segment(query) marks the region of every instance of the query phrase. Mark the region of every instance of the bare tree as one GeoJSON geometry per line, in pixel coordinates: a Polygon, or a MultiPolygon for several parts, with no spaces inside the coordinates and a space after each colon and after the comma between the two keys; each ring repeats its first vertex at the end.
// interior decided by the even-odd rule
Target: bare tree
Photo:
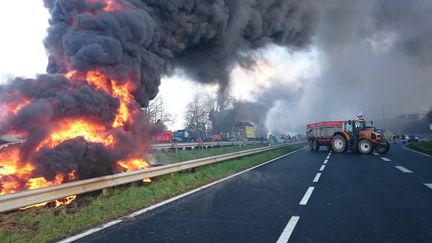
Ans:
{"type": "Polygon", "coordinates": [[[185,119],[186,117],[186,127],[194,132],[199,131],[206,131],[209,125],[209,101],[208,97],[203,96],[196,93],[193,97],[192,101],[189,102],[186,108],[185,119]]]}
{"type": "Polygon", "coordinates": [[[151,101],[145,111],[147,114],[149,121],[154,124],[163,124],[163,126],[172,125],[175,121],[175,120],[174,116],[170,113],[166,111],[166,107],[164,101],[162,97],[158,96],[158,97],[151,101]]]}

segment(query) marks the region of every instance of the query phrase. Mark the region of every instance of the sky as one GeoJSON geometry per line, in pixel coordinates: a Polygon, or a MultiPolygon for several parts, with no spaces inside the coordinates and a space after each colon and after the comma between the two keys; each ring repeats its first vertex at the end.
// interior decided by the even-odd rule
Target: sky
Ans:
{"type": "MultiPolygon", "coordinates": [[[[391,118],[399,114],[425,112],[432,106],[431,53],[431,19],[428,13],[432,10],[432,4],[426,0],[415,0],[413,4],[398,0],[390,4],[385,0],[376,1],[372,0],[357,1],[331,0],[320,4],[320,11],[310,45],[303,48],[289,49],[272,44],[252,51],[247,54],[255,57],[257,63],[252,67],[246,68],[236,63],[229,75],[230,81],[228,87],[234,97],[247,101],[271,103],[266,113],[266,125],[270,133],[295,133],[303,131],[305,123],[323,120],[334,120],[349,119],[364,111],[368,119],[383,120],[391,118]]],[[[33,78],[37,73],[46,73],[47,59],[43,43],[48,25],[49,14],[41,1],[16,0],[3,2],[0,11],[0,27],[2,34],[0,49],[0,82],[16,76],[33,78]]],[[[175,75],[162,77],[159,94],[165,101],[168,111],[176,117],[176,122],[169,128],[180,129],[185,126],[183,115],[187,104],[195,93],[204,93],[215,96],[219,87],[215,85],[204,85],[192,80],[192,76],[180,69],[176,69],[175,75]]]]}

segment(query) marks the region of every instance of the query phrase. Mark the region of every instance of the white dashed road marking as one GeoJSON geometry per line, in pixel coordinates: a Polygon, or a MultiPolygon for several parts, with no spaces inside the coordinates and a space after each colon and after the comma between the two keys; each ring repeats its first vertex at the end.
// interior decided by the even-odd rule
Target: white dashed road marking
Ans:
{"type": "Polygon", "coordinates": [[[327,156],[326,159],[329,159],[330,157],[331,156],[327,156]]]}
{"type": "Polygon", "coordinates": [[[324,162],[324,164],[327,164],[328,160],[327,158],[324,162]]]}
{"type": "Polygon", "coordinates": [[[395,166],[395,167],[404,173],[414,173],[412,171],[402,166],[395,166]]]}
{"type": "Polygon", "coordinates": [[[373,155],[378,156],[379,154],[377,152],[373,152],[373,155]]]}
{"type": "Polygon", "coordinates": [[[314,187],[309,187],[305,194],[301,200],[299,204],[302,205],[306,205],[314,189],[314,187]]]}
{"type": "Polygon", "coordinates": [[[321,175],[321,173],[317,173],[313,181],[314,182],[316,183],[316,181],[317,183],[321,175]]]}
{"type": "Polygon", "coordinates": [[[385,157],[381,157],[381,159],[385,161],[390,162],[391,160],[385,157]]]}
{"type": "Polygon", "coordinates": [[[292,216],[282,233],[276,243],[284,243],[288,242],[289,239],[292,233],[293,232],[296,225],[300,218],[299,216],[292,216]]]}
{"type": "Polygon", "coordinates": [[[319,170],[319,171],[323,171],[326,165],[322,165],[319,170]]]}
{"type": "Polygon", "coordinates": [[[424,183],[424,185],[431,189],[432,189],[432,184],[430,183],[424,183]]]}

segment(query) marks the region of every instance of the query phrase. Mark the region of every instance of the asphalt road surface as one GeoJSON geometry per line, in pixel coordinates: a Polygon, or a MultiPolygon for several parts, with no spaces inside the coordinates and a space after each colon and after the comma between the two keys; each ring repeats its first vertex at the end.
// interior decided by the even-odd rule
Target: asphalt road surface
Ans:
{"type": "Polygon", "coordinates": [[[330,153],[322,147],[320,152],[303,150],[212,186],[100,231],[78,240],[78,242],[288,242],[432,242],[432,157],[413,152],[394,144],[385,156],[375,154],[367,155],[330,153]]]}

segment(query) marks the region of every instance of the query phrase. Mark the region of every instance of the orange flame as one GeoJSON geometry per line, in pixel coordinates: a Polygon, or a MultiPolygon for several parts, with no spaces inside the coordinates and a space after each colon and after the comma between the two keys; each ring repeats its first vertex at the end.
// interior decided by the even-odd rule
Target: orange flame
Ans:
{"type": "Polygon", "coordinates": [[[130,159],[132,160],[124,161],[118,161],[117,163],[120,167],[124,168],[127,172],[132,171],[143,169],[147,169],[149,166],[149,165],[145,160],[141,159],[130,159]]]}
{"type": "Polygon", "coordinates": [[[101,143],[105,145],[109,145],[113,144],[114,140],[113,136],[105,134],[105,126],[83,120],[63,120],[61,124],[57,130],[56,130],[45,140],[35,149],[38,151],[43,147],[53,148],[64,141],[78,137],[83,137],[87,142],[101,143]]]}

